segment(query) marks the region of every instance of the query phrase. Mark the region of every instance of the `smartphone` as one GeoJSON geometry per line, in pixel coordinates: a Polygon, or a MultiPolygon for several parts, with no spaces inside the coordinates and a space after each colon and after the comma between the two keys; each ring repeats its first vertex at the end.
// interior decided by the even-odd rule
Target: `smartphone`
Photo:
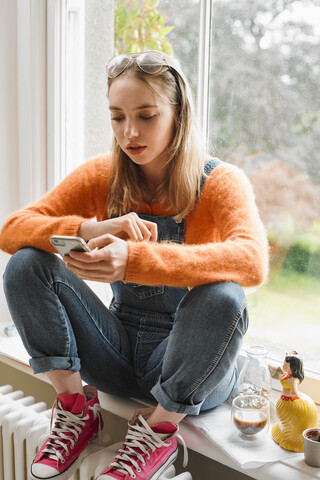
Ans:
{"type": "Polygon", "coordinates": [[[68,255],[70,251],[90,252],[91,250],[86,243],[81,237],[73,236],[52,235],[50,238],[51,243],[55,248],[59,254],[63,256],[68,255]]]}

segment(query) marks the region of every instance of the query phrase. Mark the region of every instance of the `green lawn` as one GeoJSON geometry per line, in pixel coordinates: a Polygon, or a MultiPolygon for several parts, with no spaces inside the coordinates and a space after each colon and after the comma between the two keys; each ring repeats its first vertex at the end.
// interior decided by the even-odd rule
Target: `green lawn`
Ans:
{"type": "Polygon", "coordinates": [[[272,355],[282,358],[286,350],[296,350],[302,355],[306,366],[315,368],[315,362],[320,365],[320,280],[308,275],[287,272],[275,277],[271,277],[268,283],[264,286],[259,288],[255,293],[248,295],[250,326],[245,341],[246,345],[257,343],[266,345],[272,355]]]}

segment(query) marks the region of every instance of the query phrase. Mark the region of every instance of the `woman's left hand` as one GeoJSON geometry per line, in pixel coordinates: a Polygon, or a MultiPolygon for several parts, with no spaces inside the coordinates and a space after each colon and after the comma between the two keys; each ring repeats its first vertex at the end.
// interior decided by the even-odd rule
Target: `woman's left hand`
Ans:
{"type": "Polygon", "coordinates": [[[106,234],[88,241],[88,246],[91,248],[92,252],[83,252],[71,251],[69,255],[62,258],[66,263],[66,267],[74,272],[78,277],[88,280],[107,283],[111,283],[125,278],[126,270],[128,259],[128,249],[127,242],[110,234],[106,234]]]}

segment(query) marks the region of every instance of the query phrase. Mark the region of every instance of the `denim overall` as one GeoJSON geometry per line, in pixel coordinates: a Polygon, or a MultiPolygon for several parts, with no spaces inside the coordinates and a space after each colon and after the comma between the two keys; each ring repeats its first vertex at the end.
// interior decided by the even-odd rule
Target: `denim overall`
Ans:
{"type": "MultiPolygon", "coordinates": [[[[82,379],[97,386],[100,391],[127,397],[146,398],[168,410],[188,414],[195,414],[218,405],[229,397],[237,379],[236,360],[248,322],[246,299],[242,289],[238,284],[230,282],[218,282],[197,286],[192,289],[161,286],[148,286],[118,281],[112,284],[113,298],[108,309],[81,279],[65,268],[64,263],[55,255],[33,248],[23,248],[9,260],[4,277],[4,287],[11,315],[24,344],[31,357],[30,363],[35,373],[57,370],[80,371],[82,379]]],[[[157,223],[158,229],[158,240],[184,243],[185,221],[176,224],[172,216],[157,216],[138,213],[141,218],[157,223]]],[[[205,165],[205,173],[209,174],[221,161],[211,158],[205,165]]],[[[205,175],[202,180],[201,189],[205,182],[205,175]]]]}

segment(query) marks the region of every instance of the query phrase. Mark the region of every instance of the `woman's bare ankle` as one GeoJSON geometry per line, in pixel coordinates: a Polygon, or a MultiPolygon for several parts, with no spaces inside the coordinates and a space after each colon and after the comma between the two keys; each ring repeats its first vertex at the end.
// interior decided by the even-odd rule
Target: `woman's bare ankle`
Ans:
{"type": "Polygon", "coordinates": [[[75,372],[67,370],[56,370],[47,372],[46,371],[46,375],[55,389],[58,394],[68,394],[79,393],[84,394],[84,392],[81,377],[79,372],[75,372]]]}
{"type": "Polygon", "coordinates": [[[174,412],[172,412],[165,410],[159,403],[156,408],[155,408],[153,412],[147,420],[148,425],[151,426],[157,425],[157,424],[165,422],[169,422],[175,424],[177,424],[187,415],[174,412]]]}

